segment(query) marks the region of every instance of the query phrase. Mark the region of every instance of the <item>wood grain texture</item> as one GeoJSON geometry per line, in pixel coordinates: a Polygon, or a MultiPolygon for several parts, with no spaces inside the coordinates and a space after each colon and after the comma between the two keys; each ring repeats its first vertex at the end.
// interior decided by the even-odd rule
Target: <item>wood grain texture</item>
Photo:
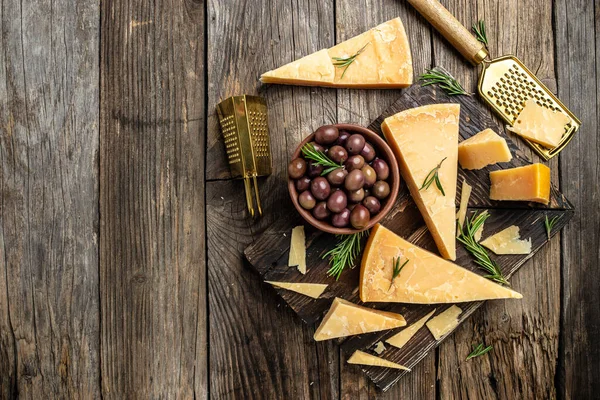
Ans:
{"type": "Polygon", "coordinates": [[[98,208],[98,58],[99,10],[96,1],[79,0],[75,1],[41,1],[35,2],[3,1],[0,13],[0,173],[0,398],[99,398],[99,379],[98,208]]]}
{"type": "Polygon", "coordinates": [[[133,0],[102,2],[100,173],[100,271],[102,375],[102,393],[104,398],[207,398],[207,327],[205,279],[204,150],[204,5],[200,2],[181,0],[149,2],[133,0]]]}
{"type": "Polygon", "coordinates": [[[596,1],[560,1],[554,2],[554,19],[556,34],[558,94],[582,121],[582,127],[568,147],[561,153],[560,164],[561,187],[572,198],[575,205],[585,210],[577,215],[564,232],[561,246],[562,264],[561,306],[559,359],[557,383],[559,395],[565,399],[597,398],[600,391],[600,349],[597,344],[600,333],[600,293],[597,286],[600,281],[600,271],[597,267],[600,262],[600,184],[600,139],[598,135],[600,110],[598,103],[598,90],[600,86],[600,72],[598,56],[600,23],[600,3],[596,1]]]}

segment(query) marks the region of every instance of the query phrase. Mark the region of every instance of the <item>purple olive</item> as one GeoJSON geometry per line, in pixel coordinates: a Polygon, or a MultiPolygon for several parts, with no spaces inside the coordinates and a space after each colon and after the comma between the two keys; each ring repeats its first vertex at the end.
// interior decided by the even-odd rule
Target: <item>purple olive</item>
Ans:
{"type": "Polygon", "coordinates": [[[368,165],[364,165],[361,170],[364,174],[365,180],[364,184],[365,188],[369,188],[373,186],[377,179],[376,173],[374,169],[370,166],[368,165]]]}
{"type": "Polygon", "coordinates": [[[304,176],[295,181],[295,185],[296,189],[298,192],[302,192],[309,189],[311,180],[306,176],[304,176]]]}
{"type": "Polygon", "coordinates": [[[345,179],[348,174],[348,170],[347,172],[344,168],[338,168],[327,174],[327,179],[332,186],[339,186],[343,184],[345,179]]]}
{"type": "Polygon", "coordinates": [[[312,141],[308,143],[313,146],[315,150],[316,151],[324,153],[328,152],[327,151],[327,149],[323,146],[322,145],[315,142],[316,141],[312,141]]]}
{"type": "Polygon", "coordinates": [[[381,208],[381,204],[379,200],[373,196],[368,196],[363,200],[362,205],[366,207],[372,215],[379,213],[379,212],[381,208]]]}
{"type": "Polygon", "coordinates": [[[308,169],[307,175],[311,178],[315,178],[321,176],[322,173],[324,169],[324,167],[320,165],[315,164],[311,161],[309,161],[307,171],[308,169]]]}
{"type": "Polygon", "coordinates": [[[357,229],[361,229],[365,228],[368,224],[370,220],[370,214],[367,208],[361,205],[357,205],[351,212],[350,217],[350,221],[353,227],[357,229]]]}
{"type": "Polygon", "coordinates": [[[334,213],[338,213],[345,209],[347,205],[347,197],[344,191],[339,190],[332,193],[327,200],[327,208],[334,213]]]}
{"type": "Polygon", "coordinates": [[[388,183],[384,181],[377,181],[373,186],[372,190],[373,196],[381,200],[384,199],[389,196],[390,192],[390,188],[388,183]]]}
{"type": "Polygon", "coordinates": [[[327,208],[326,202],[322,201],[322,202],[317,203],[313,209],[312,210],[312,215],[318,220],[323,220],[329,217],[330,213],[330,212],[327,208]]]}
{"type": "Polygon", "coordinates": [[[344,184],[345,188],[349,191],[354,191],[359,189],[363,187],[364,183],[364,175],[361,170],[352,170],[348,175],[345,180],[344,184]]]}
{"type": "Polygon", "coordinates": [[[313,209],[314,208],[316,204],[316,200],[310,191],[307,190],[303,192],[298,196],[298,201],[303,208],[309,210],[313,209]]]}
{"type": "Polygon", "coordinates": [[[349,200],[354,203],[358,203],[362,201],[365,197],[365,193],[364,189],[360,188],[360,189],[353,191],[349,192],[348,197],[349,200]]]}
{"type": "Polygon", "coordinates": [[[343,164],[348,158],[348,154],[346,150],[343,147],[338,145],[334,145],[329,149],[328,156],[330,159],[339,164],[343,164]]]}
{"type": "Polygon", "coordinates": [[[347,150],[349,154],[355,155],[360,153],[363,149],[365,145],[365,140],[363,136],[359,134],[352,134],[347,140],[345,145],[347,150]]]}
{"type": "Polygon", "coordinates": [[[373,147],[370,143],[366,142],[360,154],[364,158],[366,162],[370,162],[375,158],[376,154],[374,147],[373,147]]]}
{"type": "Polygon", "coordinates": [[[302,177],[306,172],[307,168],[307,164],[305,160],[301,158],[296,158],[291,161],[288,166],[288,175],[293,179],[297,179],[302,177]]]}
{"type": "Polygon", "coordinates": [[[350,157],[349,157],[345,164],[346,170],[351,171],[355,169],[360,169],[365,165],[365,161],[363,157],[359,155],[354,155],[350,157]]]}
{"type": "Polygon", "coordinates": [[[350,135],[347,131],[343,130],[339,130],[339,136],[335,143],[336,145],[345,146],[345,144],[347,140],[350,135]]]}
{"type": "Polygon", "coordinates": [[[320,144],[324,145],[333,143],[339,138],[339,131],[335,126],[327,125],[325,126],[319,127],[315,133],[315,141],[320,144]]]}
{"type": "Polygon", "coordinates": [[[313,179],[311,183],[311,192],[317,200],[325,200],[329,196],[331,189],[328,181],[323,177],[318,177],[313,179]]]}
{"type": "Polygon", "coordinates": [[[341,228],[346,227],[349,225],[350,221],[350,216],[351,212],[347,207],[340,212],[332,216],[332,225],[335,227],[341,228]]]}
{"type": "Polygon", "coordinates": [[[374,169],[377,175],[377,179],[380,180],[385,180],[388,178],[389,174],[389,167],[387,163],[383,160],[379,158],[378,158],[373,161],[371,165],[373,169],[374,169]]]}

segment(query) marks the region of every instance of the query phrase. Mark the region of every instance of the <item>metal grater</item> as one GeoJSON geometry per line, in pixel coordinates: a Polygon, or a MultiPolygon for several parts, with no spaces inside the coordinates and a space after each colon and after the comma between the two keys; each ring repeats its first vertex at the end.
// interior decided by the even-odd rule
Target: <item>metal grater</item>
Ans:
{"type": "Polygon", "coordinates": [[[251,186],[251,180],[253,183],[259,217],[263,214],[258,191],[257,177],[271,175],[272,169],[269,133],[268,126],[267,107],[264,99],[256,96],[244,95],[228,98],[217,105],[217,112],[222,132],[231,173],[234,178],[244,178],[245,192],[248,211],[253,218],[255,214],[251,186]]]}
{"type": "Polygon", "coordinates": [[[465,58],[475,65],[482,63],[484,67],[479,80],[478,91],[481,96],[499,115],[507,123],[512,126],[527,100],[533,97],[539,105],[555,111],[560,111],[569,117],[570,121],[565,127],[565,131],[558,146],[550,149],[523,138],[543,159],[548,160],[560,152],[574,136],[581,124],[578,118],[515,56],[510,55],[488,60],[488,52],[484,45],[476,40],[464,26],[445,8],[436,0],[408,0],[465,58]]]}

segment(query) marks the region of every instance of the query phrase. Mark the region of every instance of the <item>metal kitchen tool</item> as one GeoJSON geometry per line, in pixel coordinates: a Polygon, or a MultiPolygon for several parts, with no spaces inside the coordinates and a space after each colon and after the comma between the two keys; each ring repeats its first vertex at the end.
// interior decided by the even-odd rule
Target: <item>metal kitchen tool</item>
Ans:
{"type": "Polygon", "coordinates": [[[251,217],[255,216],[251,186],[252,180],[258,211],[258,216],[262,216],[262,211],[257,182],[257,177],[271,175],[272,169],[266,101],[258,96],[242,95],[227,98],[217,105],[217,112],[222,131],[231,172],[233,178],[244,178],[247,207],[251,217]]]}
{"type": "Polygon", "coordinates": [[[580,126],[580,121],[517,57],[510,55],[488,60],[488,52],[484,45],[475,39],[467,29],[445,8],[436,0],[408,0],[465,58],[475,65],[483,64],[483,70],[479,78],[478,91],[480,95],[498,114],[507,123],[512,126],[527,100],[533,97],[538,104],[555,111],[559,111],[567,115],[571,120],[565,127],[565,131],[558,146],[552,149],[547,148],[523,138],[543,159],[548,160],[556,155],[566,146],[580,126]]]}

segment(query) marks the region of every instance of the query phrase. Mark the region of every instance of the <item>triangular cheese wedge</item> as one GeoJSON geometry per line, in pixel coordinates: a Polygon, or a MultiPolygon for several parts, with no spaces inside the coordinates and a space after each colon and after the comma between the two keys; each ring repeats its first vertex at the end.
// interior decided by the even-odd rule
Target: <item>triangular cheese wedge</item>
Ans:
{"type": "Polygon", "coordinates": [[[261,77],[262,83],[271,83],[295,85],[358,88],[400,88],[410,86],[413,81],[412,59],[408,40],[400,18],[395,18],[335,46],[329,49],[324,49],[276,69],[265,73],[261,77]],[[348,66],[336,66],[340,58],[348,58],[360,52],[348,66]]]}
{"type": "Polygon", "coordinates": [[[436,310],[435,309],[413,324],[405,328],[397,334],[386,340],[387,343],[396,347],[401,348],[422,328],[429,319],[434,314],[436,310]]]}
{"type": "Polygon", "coordinates": [[[532,245],[531,238],[523,240],[520,237],[520,230],[518,226],[513,225],[481,241],[481,245],[489,249],[498,255],[509,254],[530,254],[532,245]]]}
{"type": "Polygon", "coordinates": [[[384,359],[367,353],[357,349],[347,361],[350,364],[355,364],[373,366],[385,367],[405,370],[410,371],[410,369],[401,365],[384,359]]]}
{"type": "Polygon", "coordinates": [[[430,331],[436,340],[439,340],[446,335],[455,329],[459,324],[459,317],[463,310],[455,305],[453,305],[426,323],[427,327],[430,331]]]}
{"type": "Polygon", "coordinates": [[[355,304],[340,298],[335,298],[329,310],[314,334],[314,340],[318,341],[354,335],[391,329],[407,325],[405,319],[399,314],[377,310],[361,306],[355,304]]]}
{"type": "Polygon", "coordinates": [[[434,239],[440,253],[444,258],[456,260],[455,221],[455,200],[457,179],[458,136],[460,108],[459,104],[434,104],[406,110],[385,119],[382,129],[399,162],[402,175],[434,239]],[[434,170],[439,166],[437,172],[444,194],[434,180],[427,188],[422,188],[424,183],[431,180],[434,170]]]}
{"type": "Polygon", "coordinates": [[[360,276],[360,297],[363,302],[394,302],[420,304],[453,303],[505,298],[522,298],[522,295],[508,288],[499,285],[479,275],[439,257],[405,240],[379,224],[372,230],[363,255],[360,276]],[[393,263],[394,258],[399,258],[403,262],[409,260],[392,283],[393,263]]]}
{"type": "Polygon", "coordinates": [[[314,298],[319,298],[322,293],[324,292],[328,285],[326,284],[304,283],[277,282],[270,281],[265,281],[268,283],[276,287],[288,290],[314,298]]]}

